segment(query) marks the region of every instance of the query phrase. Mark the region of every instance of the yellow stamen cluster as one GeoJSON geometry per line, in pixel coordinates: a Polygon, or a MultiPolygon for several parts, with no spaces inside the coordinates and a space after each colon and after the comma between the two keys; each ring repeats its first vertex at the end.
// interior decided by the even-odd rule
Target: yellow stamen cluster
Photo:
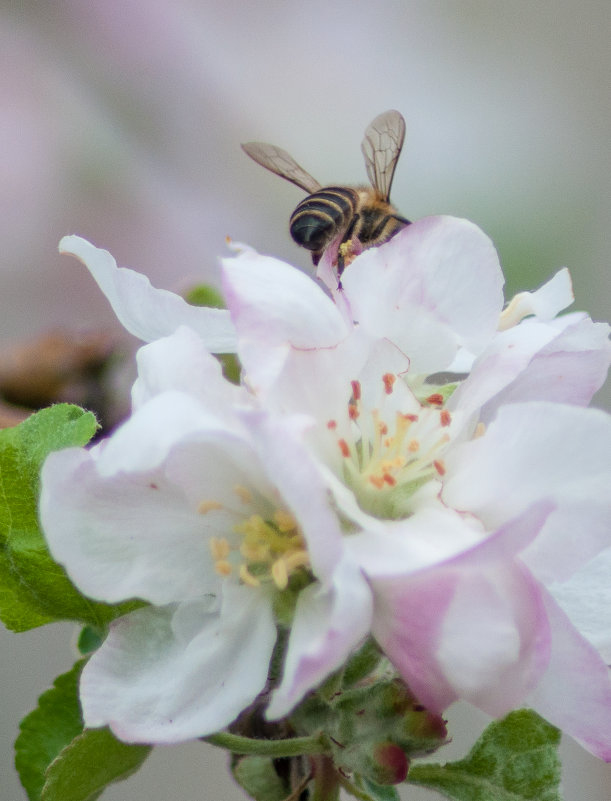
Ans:
{"type": "MultiPolygon", "coordinates": [[[[258,514],[252,514],[234,527],[234,532],[242,537],[239,544],[232,544],[227,537],[213,537],[208,541],[216,571],[219,575],[226,577],[236,573],[243,584],[255,587],[271,582],[281,591],[287,587],[292,574],[299,569],[309,569],[310,561],[303,536],[293,516],[285,510],[277,509],[269,520],[258,514]]],[[[223,507],[215,501],[202,501],[197,509],[203,514],[223,507]]],[[[252,502],[252,493],[244,487],[235,487],[234,492],[243,503],[252,502]]]]}

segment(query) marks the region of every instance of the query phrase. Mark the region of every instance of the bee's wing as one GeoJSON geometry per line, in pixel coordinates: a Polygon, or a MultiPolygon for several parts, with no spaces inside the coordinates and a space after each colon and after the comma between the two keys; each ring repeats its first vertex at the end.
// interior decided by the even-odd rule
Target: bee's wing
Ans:
{"type": "Polygon", "coordinates": [[[361,147],[365,160],[368,177],[373,187],[384,200],[388,201],[395,169],[403,144],[405,136],[405,122],[403,117],[398,111],[390,110],[375,118],[365,132],[361,147]]]}
{"type": "Polygon", "coordinates": [[[267,143],[257,142],[250,142],[241,145],[242,149],[256,162],[265,168],[293,183],[311,194],[321,189],[321,185],[301,167],[297,163],[285,150],[267,143]]]}

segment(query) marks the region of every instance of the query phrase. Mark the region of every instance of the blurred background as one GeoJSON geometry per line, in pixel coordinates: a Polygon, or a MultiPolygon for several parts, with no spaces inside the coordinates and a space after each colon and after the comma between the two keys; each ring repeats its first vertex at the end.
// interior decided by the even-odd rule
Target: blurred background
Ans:
{"type": "MultiPolygon", "coordinates": [[[[287,218],[304,193],[251,162],[239,149],[240,141],[263,140],[284,147],[321,183],[360,183],[366,179],[359,145],[365,128],[378,113],[395,107],[406,117],[408,134],[393,186],[393,203],[410,219],[441,213],[470,218],[488,233],[498,247],[510,293],[536,287],[564,264],[572,270],[577,308],[588,310],[594,319],[609,319],[611,231],[611,4],[592,0],[393,0],[225,1],[201,0],[0,0],[0,349],[63,326],[75,337],[102,329],[127,352],[137,344],[124,334],[91,277],[75,260],[57,255],[58,240],[74,232],[111,251],[119,263],[146,273],[155,285],[180,291],[197,282],[219,283],[218,258],[226,253],[226,235],[310,270],[308,254],[291,243],[287,218]]],[[[12,745],[19,722],[57,673],[71,666],[70,625],[18,635],[0,631],[0,799],[25,800],[12,766],[12,745]]],[[[197,801],[242,799],[226,775],[223,754],[197,745],[158,749],[141,772],[103,795],[109,801],[197,801]]],[[[610,801],[611,770],[572,743],[564,744],[566,801],[610,801]]],[[[465,754],[482,725],[480,716],[458,709],[453,743],[443,760],[465,754]]],[[[405,799],[434,799],[434,793],[409,791],[405,799]]],[[[610,404],[609,388],[597,397],[598,406],[610,404]]],[[[118,404],[125,393],[117,382],[118,404]]]]}

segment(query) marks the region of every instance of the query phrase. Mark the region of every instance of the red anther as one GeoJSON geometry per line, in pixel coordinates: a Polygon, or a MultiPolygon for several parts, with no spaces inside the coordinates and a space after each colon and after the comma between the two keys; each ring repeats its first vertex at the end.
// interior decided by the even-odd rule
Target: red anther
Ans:
{"type": "Polygon", "coordinates": [[[451,414],[447,409],[443,409],[440,413],[440,421],[442,426],[446,426],[450,425],[451,421],[451,414]]]}
{"type": "Polygon", "coordinates": [[[393,386],[396,380],[396,376],[390,373],[385,373],[382,377],[384,384],[386,394],[391,394],[393,390],[393,386]]]}
{"type": "Polygon", "coordinates": [[[384,422],[380,422],[378,427],[379,433],[381,436],[385,436],[388,432],[388,428],[386,424],[384,422]]]}
{"type": "Polygon", "coordinates": [[[405,420],[411,422],[417,422],[418,420],[418,415],[414,414],[401,413],[401,417],[405,420]]]}
{"type": "Polygon", "coordinates": [[[443,405],[444,400],[442,395],[439,393],[434,393],[425,400],[430,404],[433,405],[443,405]]]}
{"type": "Polygon", "coordinates": [[[356,420],[359,416],[359,412],[358,408],[355,403],[350,403],[348,406],[349,418],[352,420],[356,420]]]}
{"type": "Polygon", "coordinates": [[[433,465],[436,470],[440,476],[444,476],[446,472],[446,469],[444,464],[443,461],[439,460],[434,460],[433,465]]]}
{"type": "Polygon", "coordinates": [[[344,439],[339,439],[338,442],[342,455],[347,459],[350,455],[350,450],[348,445],[344,439]]]}
{"type": "Polygon", "coordinates": [[[361,386],[359,380],[353,380],[349,383],[351,383],[353,398],[354,401],[357,401],[361,399],[361,386]]]}
{"type": "Polygon", "coordinates": [[[330,430],[335,430],[337,426],[337,422],[336,421],[332,419],[327,422],[327,428],[330,430]]]}
{"type": "Polygon", "coordinates": [[[383,476],[383,480],[390,486],[395,486],[396,484],[396,480],[393,476],[388,473],[384,473],[383,476]]]}

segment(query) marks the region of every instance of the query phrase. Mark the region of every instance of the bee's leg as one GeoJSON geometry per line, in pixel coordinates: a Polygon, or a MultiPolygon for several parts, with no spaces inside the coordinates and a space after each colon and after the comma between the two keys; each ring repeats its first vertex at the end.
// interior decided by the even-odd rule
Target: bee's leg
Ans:
{"type": "Polygon", "coordinates": [[[341,288],[341,278],[345,265],[344,245],[351,240],[357,223],[360,217],[358,213],[353,216],[353,217],[338,247],[338,255],[337,268],[339,281],[338,282],[338,288],[341,288]]]}

